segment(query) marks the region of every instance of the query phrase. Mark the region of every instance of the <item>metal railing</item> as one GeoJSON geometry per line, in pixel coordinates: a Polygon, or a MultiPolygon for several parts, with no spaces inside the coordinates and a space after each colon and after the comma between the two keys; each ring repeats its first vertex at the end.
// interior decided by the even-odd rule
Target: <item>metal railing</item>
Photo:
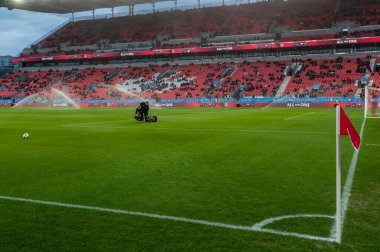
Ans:
{"type": "MultiPolygon", "coordinates": [[[[225,0],[223,6],[223,2],[210,3],[206,3],[198,5],[198,4],[189,5],[177,6],[177,9],[175,6],[169,7],[160,8],[152,9],[154,8],[134,11],[134,15],[142,15],[151,14],[157,12],[158,12],[181,11],[195,9],[206,8],[219,7],[224,6],[237,5],[243,3],[245,4],[248,3],[241,0],[225,0]]],[[[104,19],[120,17],[129,16],[129,12],[122,12],[118,13],[114,13],[113,16],[111,13],[107,14],[95,15],[88,15],[74,18],[74,22],[79,21],[91,20],[96,19],[104,19]]]]}

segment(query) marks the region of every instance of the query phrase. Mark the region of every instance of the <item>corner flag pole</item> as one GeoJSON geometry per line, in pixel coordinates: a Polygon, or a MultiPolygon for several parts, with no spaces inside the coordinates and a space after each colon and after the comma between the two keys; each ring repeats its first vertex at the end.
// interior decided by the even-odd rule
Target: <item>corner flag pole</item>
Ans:
{"type": "Polygon", "coordinates": [[[368,104],[368,100],[369,96],[368,98],[369,92],[367,84],[365,87],[364,103],[364,118],[367,118],[368,104]]]}
{"type": "Polygon", "coordinates": [[[336,241],[337,243],[341,243],[341,155],[340,136],[340,105],[336,106],[336,241]]]}

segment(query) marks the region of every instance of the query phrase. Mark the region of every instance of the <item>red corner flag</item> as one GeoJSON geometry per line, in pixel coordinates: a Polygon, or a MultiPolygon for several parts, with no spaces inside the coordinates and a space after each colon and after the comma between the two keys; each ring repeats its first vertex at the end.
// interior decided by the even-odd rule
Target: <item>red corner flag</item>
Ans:
{"type": "Polygon", "coordinates": [[[341,158],[340,135],[349,135],[352,144],[357,151],[359,149],[361,140],[359,135],[349,119],[342,108],[338,105],[336,108],[336,218],[335,216],[336,224],[336,242],[341,243],[342,226],[341,217],[341,158]]]}
{"type": "Polygon", "coordinates": [[[359,135],[349,119],[342,108],[340,106],[340,135],[349,135],[351,142],[355,149],[358,150],[360,146],[361,140],[359,135]]]}

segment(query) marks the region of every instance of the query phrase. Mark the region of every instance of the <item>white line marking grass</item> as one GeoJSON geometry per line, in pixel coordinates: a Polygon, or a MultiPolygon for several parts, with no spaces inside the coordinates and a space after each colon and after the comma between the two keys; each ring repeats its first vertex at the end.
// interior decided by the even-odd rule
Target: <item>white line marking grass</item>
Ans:
{"type": "MultiPolygon", "coordinates": [[[[211,226],[230,229],[238,230],[253,231],[258,232],[275,234],[285,236],[289,236],[313,240],[330,242],[334,242],[335,239],[328,237],[324,237],[298,233],[292,232],[288,232],[279,230],[262,228],[266,224],[273,222],[277,219],[278,220],[289,218],[289,216],[285,216],[268,219],[252,226],[245,226],[222,223],[188,218],[179,217],[164,215],[140,212],[123,210],[90,206],[71,204],[49,201],[38,200],[21,198],[6,196],[0,196],[0,199],[5,200],[15,201],[54,206],[70,208],[77,209],[83,209],[92,211],[113,213],[118,214],[125,214],[134,216],[138,216],[182,222],[196,224],[211,226]]],[[[324,217],[331,218],[331,216],[319,215],[314,215],[313,217],[324,217]]],[[[311,215],[298,215],[304,217],[312,217],[311,215]]],[[[293,215],[291,218],[295,218],[293,215]]]]}
{"type": "Polygon", "coordinates": [[[312,214],[297,214],[293,215],[286,215],[277,217],[269,218],[255,224],[253,227],[260,228],[272,223],[278,221],[285,219],[296,218],[329,218],[334,219],[335,217],[330,215],[312,214]]]}
{"type": "Polygon", "coordinates": [[[366,144],[367,146],[371,146],[380,147],[380,144],[366,144]]]}
{"type": "MultiPolygon", "coordinates": [[[[266,219],[251,226],[243,226],[195,219],[171,216],[140,212],[89,206],[79,205],[48,201],[20,198],[5,196],[0,196],[0,199],[48,205],[70,208],[83,209],[95,211],[123,214],[170,220],[211,226],[239,230],[254,231],[259,232],[268,233],[286,236],[290,236],[307,239],[314,240],[331,242],[335,242],[335,231],[331,229],[330,237],[325,237],[278,230],[265,228],[262,228],[271,223],[285,219],[292,218],[334,218],[334,216],[314,214],[301,214],[280,216],[266,219]]],[[[286,133],[309,134],[331,134],[328,132],[318,132],[282,130],[266,130],[244,129],[218,129],[196,128],[148,128],[151,130],[201,131],[224,132],[239,132],[262,133],[286,133]]],[[[141,129],[141,127],[115,126],[107,126],[93,125],[111,122],[127,121],[125,120],[115,120],[111,121],[102,121],[98,122],[61,125],[65,127],[92,128],[130,129],[141,129]]],[[[342,204],[344,207],[343,217],[347,206],[349,193],[344,193],[342,200],[346,199],[346,204],[342,204]]],[[[288,120],[310,114],[316,113],[314,112],[304,114],[290,117],[283,120],[288,120]]],[[[362,136],[364,125],[364,121],[360,133],[362,136]]],[[[348,177],[345,188],[345,192],[348,186],[347,183],[349,179],[348,177]]],[[[353,160],[355,156],[355,151],[353,160]]]]}
{"type": "MultiPolygon", "coordinates": [[[[341,218],[341,228],[343,234],[343,232],[344,222],[348,205],[349,198],[351,194],[351,190],[354,177],[356,168],[357,161],[360,149],[358,151],[354,151],[349,168],[347,178],[344,187],[343,194],[341,200],[342,211],[341,218]]],[[[334,237],[335,240],[336,238],[336,219],[334,219],[334,222],[330,230],[330,237],[334,237]]],[[[360,133],[360,137],[363,142],[363,133],[365,125],[365,119],[364,119],[361,126],[360,133]]]]}
{"type": "Polygon", "coordinates": [[[315,112],[310,112],[308,113],[307,113],[295,116],[289,117],[282,120],[289,120],[300,117],[312,114],[315,114],[315,112]]]}
{"type": "Polygon", "coordinates": [[[62,125],[65,126],[79,126],[77,127],[81,126],[85,126],[87,125],[91,126],[95,124],[99,124],[111,122],[120,122],[127,121],[127,119],[123,119],[125,120],[113,120],[101,121],[93,122],[81,123],[66,125],[62,125]]]}
{"type": "MultiPolygon", "coordinates": [[[[331,132],[319,131],[308,131],[286,130],[266,130],[244,129],[222,129],[200,128],[174,128],[156,127],[152,127],[150,128],[145,128],[143,129],[155,130],[159,130],[182,131],[196,131],[219,132],[238,132],[261,133],[285,133],[306,134],[331,134],[331,132]]],[[[141,127],[119,126],[103,126],[95,125],[75,124],[70,124],[66,125],[62,125],[63,127],[86,128],[93,128],[116,129],[137,129],[141,130],[143,128],[141,127]]]]}

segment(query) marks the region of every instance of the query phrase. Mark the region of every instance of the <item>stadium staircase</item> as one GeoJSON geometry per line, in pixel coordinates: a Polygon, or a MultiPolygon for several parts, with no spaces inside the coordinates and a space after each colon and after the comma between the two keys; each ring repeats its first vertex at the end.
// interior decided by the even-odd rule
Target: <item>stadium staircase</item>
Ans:
{"type": "Polygon", "coordinates": [[[275,97],[278,98],[282,97],[284,92],[292,77],[293,76],[286,76],[280,86],[277,92],[276,93],[275,97]]]}
{"type": "MultiPolygon", "coordinates": [[[[360,81],[358,80],[355,81],[355,86],[358,87],[358,88],[355,93],[354,96],[356,98],[360,98],[363,92],[363,89],[359,87],[358,82],[360,81]]],[[[371,78],[370,80],[371,75],[370,71],[367,70],[364,76],[362,76],[369,79],[368,86],[372,86],[372,85],[374,81],[371,78]]]]}
{"type": "Polygon", "coordinates": [[[370,61],[370,68],[371,72],[374,72],[375,71],[376,63],[376,58],[372,58],[370,61]]]}
{"type": "Polygon", "coordinates": [[[104,81],[107,83],[112,81],[121,71],[119,70],[115,70],[113,71],[109,74],[106,74],[104,78],[104,81]]]}

